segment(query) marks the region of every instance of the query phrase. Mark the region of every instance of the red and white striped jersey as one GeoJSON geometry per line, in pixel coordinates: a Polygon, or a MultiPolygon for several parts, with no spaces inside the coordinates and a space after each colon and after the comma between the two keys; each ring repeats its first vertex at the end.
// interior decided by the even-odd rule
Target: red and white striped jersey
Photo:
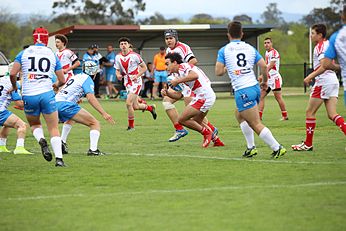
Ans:
{"type": "MultiPolygon", "coordinates": [[[[329,45],[329,41],[327,40],[325,40],[320,42],[315,46],[313,54],[313,64],[314,70],[316,70],[321,67],[320,60],[323,59],[325,57],[325,53],[329,45]]],[[[338,84],[338,80],[336,75],[334,71],[328,70],[325,71],[325,72],[315,78],[315,85],[318,86],[324,85],[327,84],[338,84]]]]}
{"type": "Polygon", "coordinates": [[[197,79],[193,81],[185,82],[185,84],[189,86],[193,92],[197,95],[203,93],[207,93],[213,91],[211,87],[211,83],[209,79],[206,75],[201,69],[196,66],[187,63],[183,63],[179,65],[179,74],[180,78],[183,78],[188,75],[190,71],[193,71],[198,74],[198,79],[197,79]]]}
{"type": "Polygon", "coordinates": [[[279,52],[275,49],[273,48],[271,50],[267,51],[266,50],[265,57],[266,65],[268,66],[270,63],[274,61],[275,63],[275,64],[271,70],[270,70],[268,74],[269,74],[269,78],[274,78],[279,75],[280,61],[280,56],[279,52]]]}
{"type": "Polygon", "coordinates": [[[183,62],[188,63],[188,62],[192,57],[196,57],[195,56],[192,51],[190,47],[186,44],[181,42],[177,42],[177,43],[174,49],[170,49],[169,46],[166,50],[166,54],[171,53],[176,53],[180,54],[183,60],[183,62]]]}
{"type": "MultiPolygon", "coordinates": [[[[78,58],[76,54],[72,51],[66,48],[60,51],[57,51],[56,54],[59,59],[61,63],[62,69],[64,69],[64,70],[72,66],[74,61],[78,60],[78,58]]],[[[71,78],[72,75],[73,77],[73,71],[71,70],[64,74],[65,78],[66,81],[71,78]]]]}
{"type": "Polygon", "coordinates": [[[137,80],[133,80],[131,76],[136,75],[139,73],[139,65],[144,62],[140,55],[132,51],[127,54],[128,55],[124,55],[120,52],[116,57],[115,66],[116,69],[120,71],[120,72],[124,78],[124,85],[127,86],[132,86],[133,83],[141,83],[143,78],[139,77],[138,76],[137,80]]]}

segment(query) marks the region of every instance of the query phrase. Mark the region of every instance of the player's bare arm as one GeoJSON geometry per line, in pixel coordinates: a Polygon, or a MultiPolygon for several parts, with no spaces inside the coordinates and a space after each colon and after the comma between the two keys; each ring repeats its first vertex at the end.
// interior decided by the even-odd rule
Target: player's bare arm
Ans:
{"type": "Polygon", "coordinates": [[[216,62],[215,69],[215,75],[218,76],[222,76],[226,73],[227,69],[226,70],[225,65],[219,62],[216,62]]]}
{"type": "Polygon", "coordinates": [[[193,58],[191,58],[188,62],[189,64],[196,65],[198,61],[194,56],[193,58]]]}
{"type": "Polygon", "coordinates": [[[17,89],[16,80],[17,82],[17,75],[21,68],[21,66],[18,62],[14,62],[14,63],[11,70],[10,74],[10,78],[13,90],[14,91],[18,90],[17,89]]]}
{"type": "Polygon", "coordinates": [[[180,78],[176,78],[174,79],[170,82],[173,87],[181,83],[183,83],[193,81],[198,79],[198,74],[195,72],[191,70],[192,71],[189,71],[188,75],[184,77],[180,78]]]}
{"type": "Polygon", "coordinates": [[[103,107],[101,106],[99,102],[96,98],[94,94],[91,93],[85,94],[88,101],[95,109],[96,110],[103,116],[103,118],[111,124],[115,124],[115,122],[112,117],[108,113],[104,111],[103,107]]]}
{"type": "Polygon", "coordinates": [[[321,61],[321,67],[322,67],[326,70],[331,70],[340,72],[341,71],[340,66],[339,64],[336,64],[333,62],[334,61],[328,58],[323,58],[321,61]]]}
{"type": "Polygon", "coordinates": [[[120,70],[116,69],[116,76],[118,80],[122,80],[123,77],[121,73],[120,74],[120,70]]]}
{"type": "Polygon", "coordinates": [[[268,79],[267,72],[268,74],[267,70],[267,66],[263,58],[261,58],[257,63],[257,64],[260,68],[260,74],[262,77],[262,81],[261,79],[260,85],[262,90],[266,90],[267,88],[267,83],[268,79]]]}

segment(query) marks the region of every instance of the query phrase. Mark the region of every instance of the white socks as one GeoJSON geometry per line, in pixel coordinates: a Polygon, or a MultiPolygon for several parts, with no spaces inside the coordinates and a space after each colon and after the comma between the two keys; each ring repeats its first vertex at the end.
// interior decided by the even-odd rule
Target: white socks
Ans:
{"type": "Polygon", "coordinates": [[[56,136],[57,137],[52,137],[50,141],[51,143],[52,148],[56,158],[61,158],[61,159],[63,158],[62,153],[62,147],[61,138],[56,136]]]}
{"type": "Polygon", "coordinates": [[[35,128],[37,129],[33,130],[33,134],[36,140],[39,142],[41,138],[44,138],[44,135],[42,127],[38,127],[40,128],[35,128]]]}
{"type": "Polygon", "coordinates": [[[246,121],[242,121],[244,122],[240,123],[240,127],[245,138],[247,143],[247,148],[253,148],[251,147],[255,146],[254,137],[254,132],[251,127],[250,127],[246,121]]]}
{"type": "Polygon", "coordinates": [[[67,139],[68,136],[72,127],[72,125],[68,124],[64,124],[62,128],[61,139],[62,141],[66,143],[67,139]]]}
{"type": "Polygon", "coordinates": [[[273,136],[270,130],[266,127],[264,127],[260,133],[259,136],[273,151],[277,151],[280,147],[280,145],[277,141],[273,136]]]}
{"type": "Polygon", "coordinates": [[[17,140],[16,147],[24,147],[24,138],[18,138],[17,140]]]}
{"type": "Polygon", "coordinates": [[[97,130],[90,130],[90,148],[92,151],[96,151],[98,148],[98,141],[100,136],[100,132],[97,130]]]}
{"type": "Polygon", "coordinates": [[[7,138],[0,138],[0,146],[6,146],[7,138]]]}

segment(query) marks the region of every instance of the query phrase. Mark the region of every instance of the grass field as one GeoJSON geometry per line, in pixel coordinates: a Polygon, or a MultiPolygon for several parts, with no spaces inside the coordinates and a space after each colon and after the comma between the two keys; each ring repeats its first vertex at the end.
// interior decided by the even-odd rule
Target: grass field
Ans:
{"type": "MultiPolygon", "coordinates": [[[[160,102],[156,100],[158,115],[158,119],[154,122],[149,113],[136,112],[136,132],[126,132],[127,116],[124,102],[103,101],[102,104],[118,123],[114,126],[109,125],[86,103],[82,104],[102,122],[102,128],[99,148],[108,155],[97,157],[87,157],[86,153],[89,147],[89,133],[87,128],[80,125],[74,126],[68,141],[70,154],[64,156],[68,168],[55,168],[53,162],[47,163],[41,155],[39,146],[29,131],[25,146],[36,155],[26,156],[7,154],[0,154],[0,230],[143,230],[188,230],[346,230],[346,164],[345,137],[339,129],[328,119],[324,107],[318,113],[313,152],[299,153],[290,151],[290,145],[301,142],[305,136],[305,112],[308,96],[294,95],[285,97],[289,114],[289,121],[281,121],[279,108],[273,97],[268,97],[263,121],[271,130],[274,135],[287,149],[289,153],[277,160],[272,160],[270,156],[271,150],[260,140],[256,137],[256,143],[260,154],[252,159],[242,159],[241,155],[245,149],[245,142],[234,116],[234,99],[223,95],[216,102],[208,117],[219,128],[219,136],[227,146],[223,147],[202,149],[202,136],[191,130],[189,135],[175,143],[167,142],[173,131],[160,102]]],[[[12,131],[8,144],[9,149],[14,150],[16,132],[12,131]]],[[[338,112],[345,116],[346,110],[340,97],[338,108],[338,112]]],[[[180,101],[177,106],[181,112],[183,106],[180,101]]],[[[16,114],[23,115],[21,111],[15,110],[16,114]]]]}

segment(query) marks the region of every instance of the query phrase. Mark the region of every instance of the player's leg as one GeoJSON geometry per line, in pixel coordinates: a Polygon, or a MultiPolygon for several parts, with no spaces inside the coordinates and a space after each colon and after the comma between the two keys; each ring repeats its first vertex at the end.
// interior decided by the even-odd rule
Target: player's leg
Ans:
{"type": "Polygon", "coordinates": [[[255,145],[254,132],[252,128],[249,125],[241,116],[238,110],[236,108],[235,112],[235,116],[240,126],[241,130],[243,134],[247,144],[247,148],[244,153],[243,156],[246,157],[252,157],[258,154],[258,152],[255,145]]]}
{"type": "Polygon", "coordinates": [[[204,140],[202,146],[206,148],[209,144],[211,142],[212,136],[212,131],[208,128],[203,126],[202,123],[204,117],[206,116],[207,112],[204,113],[202,112],[190,105],[188,105],[179,117],[179,118],[178,122],[183,125],[200,133],[204,136],[204,140]]]}
{"type": "Polygon", "coordinates": [[[202,120],[202,125],[211,131],[212,131],[212,141],[214,144],[214,146],[224,146],[224,144],[220,139],[218,136],[218,129],[211,123],[210,122],[207,118],[208,117],[204,117],[203,122],[202,120]]]}
{"type": "Polygon", "coordinates": [[[60,167],[64,167],[65,165],[63,161],[62,150],[62,143],[59,130],[58,127],[59,118],[58,117],[58,111],[57,104],[55,100],[55,96],[53,92],[48,92],[44,94],[41,95],[43,96],[41,101],[40,102],[41,111],[47,125],[47,128],[51,138],[50,141],[53,151],[55,155],[56,162],[55,166],[60,167]]]}
{"type": "Polygon", "coordinates": [[[137,95],[133,93],[129,93],[127,96],[126,103],[126,105],[128,113],[128,131],[133,130],[134,130],[134,118],[135,120],[134,114],[134,110],[133,106],[135,101],[137,102],[137,95]]]}
{"type": "Polygon", "coordinates": [[[328,118],[334,122],[341,130],[346,136],[346,125],[343,117],[337,113],[336,108],[338,99],[335,97],[330,97],[329,99],[325,100],[325,104],[328,116],[328,118]]]}
{"type": "Polygon", "coordinates": [[[17,116],[15,114],[11,114],[7,119],[4,124],[5,127],[10,128],[15,128],[17,131],[17,138],[16,147],[14,151],[14,154],[32,154],[31,152],[27,151],[24,147],[24,141],[25,139],[27,126],[26,123],[17,116]]]}
{"type": "Polygon", "coordinates": [[[282,120],[288,120],[288,116],[286,108],[285,103],[282,96],[281,87],[280,90],[278,89],[273,90],[273,93],[275,98],[279,105],[281,112],[282,116],[282,120]]]}
{"type": "Polygon", "coordinates": [[[144,101],[145,102],[143,99],[139,100],[140,98],[136,93],[136,99],[133,104],[133,109],[136,110],[148,111],[152,114],[153,119],[156,120],[157,116],[156,110],[156,106],[155,104],[151,105],[147,105],[146,103],[140,103],[144,101]]]}
{"type": "MultiPolygon", "coordinates": [[[[178,121],[179,115],[177,110],[176,109],[174,103],[178,100],[174,99],[173,99],[167,96],[164,96],[163,101],[162,103],[164,108],[167,115],[171,121],[175,129],[175,134],[167,141],[172,142],[173,142],[177,141],[188,134],[188,132],[178,121]]],[[[168,91],[173,91],[172,89],[168,89],[168,91]]]]}
{"type": "Polygon", "coordinates": [[[260,119],[258,107],[257,105],[260,97],[260,91],[259,86],[254,86],[248,88],[242,89],[235,92],[236,103],[239,113],[240,117],[248,123],[248,124],[261,139],[273,150],[272,157],[277,158],[285,154],[287,150],[281,146],[274,137],[269,129],[262,124],[260,119]]]}
{"type": "Polygon", "coordinates": [[[259,109],[259,114],[261,121],[262,119],[263,113],[265,105],[265,98],[269,93],[271,90],[270,86],[269,88],[268,86],[267,90],[261,90],[260,93],[259,109]]]}
{"type": "Polygon", "coordinates": [[[323,103],[323,99],[319,98],[310,97],[306,111],[306,119],[305,123],[306,131],[306,136],[305,141],[299,144],[291,146],[294,151],[312,151],[313,149],[313,138],[316,125],[316,114],[320,107],[323,103]]]}
{"type": "Polygon", "coordinates": [[[76,121],[76,122],[84,125],[89,127],[90,129],[90,147],[87,153],[89,155],[102,155],[103,153],[99,151],[98,147],[98,143],[100,135],[100,124],[98,120],[92,115],[87,111],[85,109],[81,108],[72,118],[72,120],[76,121]]]}
{"type": "Polygon", "coordinates": [[[10,130],[10,128],[8,127],[3,126],[3,124],[0,126],[2,126],[0,130],[0,154],[1,152],[5,153],[9,153],[10,152],[7,148],[6,146],[7,144],[7,138],[9,134],[10,130]]]}
{"type": "Polygon", "coordinates": [[[71,120],[67,120],[69,121],[64,122],[62,129],[61,135],[62,145],[62,153],[64,154],[68,154],[68,152],[67,139],[70,132],[74,123],[75,122],[71,120]]]}
{"type": "Polygon", "coordinates": [[[48,131],[49,133],[51,138],[50,141],[53,151],[55,155],[56,161],[56,166],[64,166],[63,162],[62,164],[61,162],[63,157],[62,154],[62,144],[60,134],[58,127],[58,112],[56,111],[49,114],[43,114],[43,116],[46,122],[48,131]]]}

